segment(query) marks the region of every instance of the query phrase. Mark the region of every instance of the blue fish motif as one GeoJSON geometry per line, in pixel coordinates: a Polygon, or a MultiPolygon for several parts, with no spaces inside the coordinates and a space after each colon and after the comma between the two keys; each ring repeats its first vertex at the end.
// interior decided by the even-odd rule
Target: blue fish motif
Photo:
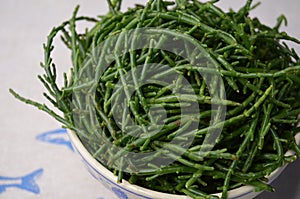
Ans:
{"type": "Polygon", "coordinates": [[[69,137],[68,138],[67,130],[63,128],[59,129],[58,129],[51,131],[39,134],[36,138],[36,139],[41,141],[46,142],[53,144],[59,145],[63,145],[67,146],[70,150],[74,151],[74,150],[69,137]]]}
{"type": "Polygon", "coordinates": [[[42,175],[43,171],[43,169],[41,168],[27,175],[20,177],[10,177],[0,176],[0,194],[6,191],[7,188],[16,188],[28,191],[29,192],[31,192],[35,194],[39,194],[40,193],[40,189],[38,185],[36,184],[35,180],[42,175]]]}

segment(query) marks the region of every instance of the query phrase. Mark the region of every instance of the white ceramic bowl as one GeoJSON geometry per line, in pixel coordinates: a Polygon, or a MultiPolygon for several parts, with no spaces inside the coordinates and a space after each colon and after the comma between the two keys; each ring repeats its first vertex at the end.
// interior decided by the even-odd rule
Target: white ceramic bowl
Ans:
{"type": "MultiPolygon", "coordinates": [[[[190,199],[190,197],[181,195],[169,194],[155,191],[131,184],[123,179],[121,183],[117,183],[117,177],[110,171],[103,166],[95,159],[91,155],[86,149],[83,145],[78,137],[75,132],[69,131],[68,132],[71,140],[74,147],[81,157],[91,175],[100,182],[108,189],[121,199],[176,199],[190,199]]],[[[232,190],[228,192],[228,199],[248,199],[253,198],[262,192],[254,192],[254,187],[250,186],[242,186],[242,187],[232,190]]],[[[276,170],[267,177],[269,179],[268,183],[270,183],[284,170],[285,166],[276,170]]],[[[296,139],[298,145],[300,142],[300,134],[297,134],[296,139]]],[[[285,155],[292,155],[293,153],[292,151],[288,151],[285,155]]],[[[213,194],[220,197],[222,193],[217,193],[213,194]]]]}

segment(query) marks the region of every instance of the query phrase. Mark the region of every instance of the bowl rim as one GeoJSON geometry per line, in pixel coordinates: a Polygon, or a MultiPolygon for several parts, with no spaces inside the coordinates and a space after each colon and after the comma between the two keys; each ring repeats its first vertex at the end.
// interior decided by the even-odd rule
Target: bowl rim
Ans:
{"type": "MultiPolygon", "coordinates": [[[[121,183],[117,183],[117,177],[109,170],[105,167],[90,154],[81,141],[78,136],[73,130],[67,129],[68,134],[72,143],[77,151],[82,157],[86,162],[89,165],[93,168],[105,178],[113,183],[117,186],[123,189],[136,195],[141,196],[145,198],[149,198],[155,196],[161,199],[170,199],[170,197],[176,197],[176,199],[190,199],[190,196],[182,195],[172,194],[156,191],[132,184],[127,181],[123,179],[121,183]]],[[[232,198],[241,197],[249,194],[254,192],[254,187],[249,185],[245,185],[238,188],[234,189],[228,191],[228,198],[232,198]]],[[[278,177],[285,168],[287,164],[279,168],[278,168],[265,178],[269,179],[268,180],[268,184],[272,183],[272,181],[278,177]]],[[[299,146],[300,142],[300,133],[295,135],[296,142],[299,146]]],[[[290,150],[285,153],[285,155],[292,155],[296,152],[290,150]]],[[[211,194],[216,196],[221,197],[222,193],[220,191],[219,193],[211,194]]],[[[262,192],[257,192],[256,191],[257,195],[262,192]]]]}

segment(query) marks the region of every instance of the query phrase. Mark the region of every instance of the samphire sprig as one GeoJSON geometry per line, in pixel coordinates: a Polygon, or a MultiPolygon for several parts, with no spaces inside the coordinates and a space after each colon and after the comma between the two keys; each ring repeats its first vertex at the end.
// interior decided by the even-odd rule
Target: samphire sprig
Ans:
{"type": "MultiPolygon", "coordinates": [[[[117,175],[120,182],[125,179],[132,183],[151,189],[168,193],[188,195],[193,198],[219,198],[212,193],[222,191],[222,198],[226,198],[229,190],[245,185],[254,186],[256,191],[268,190],[273,191],[272,187],[268,185],[265,177],[278,168],[296,159],[296,155],[285,155],[285,151],[292,150],[299,156],[300,150],[294,138],[300,129],[296,127],[300,110],[300,60],[295,50],[288,47],[284,40],[300,44],[299,40],[290,36],[285,32],[280,31],[281,24],[287,20],[283,15],[279,17],[274,27],[270,27],[260,22],[258,18],[251,18],[248,13],[257,6],[250,0],[238,11],[224,11],[216,5],[216,0],[203,3],[196,0],[178,0],[174,1],[158,0],[149,0],[145,6],[139,4],[121,13],[121,0],[108,0],[109,13],[97,19],[86,17],[77,17],[78,6],[75,10],[71,19],[52,29],[44,46],[44,60],[41,65],[45,72],[38,77],[48,91],[44,95],[58,110],[52,110],[46,105],[24,98],[11,89],[10,91],[17,99],[34,106],[46,112],[60,122],[63,126],[76,132],[89,152],[100,162],[117,175]],[[103,73],[96,85],[95,109],[97,124],[91,125],[85,118],[94,117],[89,109],[85,109],[81,96],[75,93],[94,84],[82,80],[84,73],[87,77],[95,73],[105,60],[93,61],[93,54],[96,46],[112,35],[118,34],[122,31],[146,27],[152,27],[173,30],[197,40],[215,62],[217,69],[195,67],[180,57],[169,52],[155,49],[157,42],[151,41],[150,48],[133,51],[118,58],[103,73]],[[172,92],[182,86],[178,80],[169,85],[149,84],[137,89],[131,97],[127,89],[124,76],[137,67],[149,63],[156,63],[170,66],[188,80],[197,96],[196,98],[187,94],[174,96],[172,92]],[[130,150],[131,152],[157,151],[156,156],[176,159],[172,164],[161,168],[156,165],[147,165],[149,157],[143,160],[150,169],[132,173],[123,172],[122,166],[134,167],[121,156],[130,150]],[[210,128],[209,123],[212,112],[211,107],[212,103],[227,105],[226,119],[218,124],[224,127],[221,135],[212,151],[208,152],[205,157],[199,156],[199,151],[204,147],[203,140],[210,128]],[[69,77],[64,73],[64,84],[61,88],[57,82],[56,67],[52,60],[53,40],[59,35],[71,52],[72,66],[69,77]],[[220,74],[224,81],[226,92],[226,100],[212,101],[206,84],[200,74],[220,74]],[[180,108],[189,108],[190,104],[196,101],[202,112],[192,115],[182,115],[180,108]],[[93,22],[95,26],[81,34],[76,31],[76,23],[80,20],[93,22]],[[150,107],[161,107],[166,110],[167,118],[154,118],[149,115],[150,107]],[[130,118],[138,125],[145,127],[152,123],[161,124],[160,133],[146,128],[137,128],[129,122],[130,118]],[[196,138],[186,150],[180,143],[185,141],[187,135],[192,135],[196,138]],[[195,118],[200,119],[197,131],[188,128],[195,122],[195,118]],[[115,112],[119,113],[121,122],[117,124],[113,117],[115,112]],[[112,143],[123,149],[117,153],[108,143],[112,143]],[[109,167],[118,161],[120,169],[109,167]],[[169,142],[175,137],[179,140],[176,145],[169,142]],[[128,112],[121,109],[125,105],[129,107],[128,112]],[[185,102],[178,103],[178,97],[185,102]],[[126,95],[125,99],[121,97],[122,93],[126,95]],[[183,154],[179,159],[177,153],[183,154]],[[96,130],[101,128],[101,134],[96,130]],[[162,146],[165,151],[159,151],[162,146]]],[[[160,74],[156,74],[156,78],[169,74],[169,67],[160,67],[160,74]]],[[[104,45],[100,52],[112,47],[104,45]]],[[[140,78],[133,75],[134,80],[140,78]]]]}

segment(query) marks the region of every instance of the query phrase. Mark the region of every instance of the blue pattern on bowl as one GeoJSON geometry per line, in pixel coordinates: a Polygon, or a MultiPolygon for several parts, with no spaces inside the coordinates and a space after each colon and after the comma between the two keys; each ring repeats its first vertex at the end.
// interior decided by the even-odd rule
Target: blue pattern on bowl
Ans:
{"type": "Polygon", "coordinates": [[[88,162],[87,161],[78,149],[77,149],[75,145],[74,148],[76,148],[76,150],[80,155],[89,173],[105,187],[110,190],[117,196],[121,199],[142,198],[140,199],[154,199],[131,191],[127,189],[112,181],[97,171],[97,169],[95,168],[88,162]]]}
{"type": "MultiPolygon", "coordinates": [[[[115,176],[113,176],[111,172],[101,165],[98,161],[94,159],[84,147],[77,136],[76,133],[69,131],[69,134],[73,145],[76,150],[80,155],[87,169],[92,176],[118,197],[121,199],[168,199],[172,198],[181,199],[190,199],[190,197],[181,195],[175,195],[158,192],[134,185],[132,185],[127,182],[122,183],[118,184],[115,176]]],[[[242,187],[232,190],[228,192],[228,199],[248,199],[253,198],[262,192],[254,192],[254,188],[250,186],[242,186],[242,187]]],[[[268,178],[270,183],[284,170],[285,166],[280,168],[279,168],[271,174],[268,178]]],[[[300,141],[300,133],[296,137],[296,141],[299,145],[300,141]]],[[[293,154],[293,151],[289,151],[284,155],[289,155],[293,154]]],[[[215,194],[220,197],[221,193],[215,194]]]]}

